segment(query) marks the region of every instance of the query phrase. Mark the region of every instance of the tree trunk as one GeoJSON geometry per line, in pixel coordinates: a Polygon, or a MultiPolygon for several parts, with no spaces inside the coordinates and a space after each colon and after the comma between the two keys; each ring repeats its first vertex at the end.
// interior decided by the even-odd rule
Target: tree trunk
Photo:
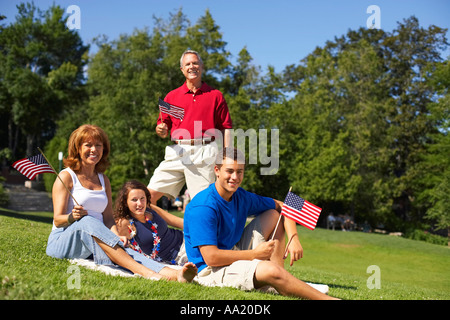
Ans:
{"type": "Polygon", "coordinates": [[[35,135],[33,134],[27,134],[26,140],[27,144],[26,154],[28,158],[29,157],[33,155],[34,155],[35,151],[34,149],[35,141],[35,135]]]}

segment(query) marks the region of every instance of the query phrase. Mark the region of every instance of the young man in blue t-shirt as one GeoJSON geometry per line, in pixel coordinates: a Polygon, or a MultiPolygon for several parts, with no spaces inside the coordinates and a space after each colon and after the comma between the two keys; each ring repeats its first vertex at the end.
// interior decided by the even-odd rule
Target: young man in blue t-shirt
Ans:
{"type": "MultiPolygon", "coordinates": [[[[184,233],[186,250],[189,260],[197,265],[199,283],[210,286],[230,286],[246,290],[250,290],[269,286],[275,288],[280,294],[312,299],[329,299],[332,298],[296,278],[284,269],[283,257],[284,249],[284,232],[287,231],[288,237],[294,236],[296,232],[296,223],[288,218],[277,228],[274,240],[270,240],[276,226],[283,202],[254,194],[239,187],[243,179],[245,167],[243,155],[236,149],[225,149],[215,166],[216,182],[196,195],[186,208],[184,219],[184,233]],[[256,214],[256,218],[245,227],[247,217],[256,214]]],[[[297,236],[288,250],[291,255],[291,264],[302,256],[302,249],[297,236]]]]}

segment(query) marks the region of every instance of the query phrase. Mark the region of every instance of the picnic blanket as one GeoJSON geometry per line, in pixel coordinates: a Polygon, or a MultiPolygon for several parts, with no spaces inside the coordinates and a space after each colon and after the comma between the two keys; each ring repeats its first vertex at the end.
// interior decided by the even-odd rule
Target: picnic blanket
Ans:
{"type": "MultiPolygon", "coordinates": [[[[128,270],[116,265],[97,265],[93,260],[89,259],[69,259],[69,263],[88,268],[89,269],[99,271],[104,273],[108,275],[126,277],[140,277],[140,275],[134,274],[128,270]]],[[[175,269],[179,269],[182,267],[175,265],[165,264],[165,266],[175,269]]]]}

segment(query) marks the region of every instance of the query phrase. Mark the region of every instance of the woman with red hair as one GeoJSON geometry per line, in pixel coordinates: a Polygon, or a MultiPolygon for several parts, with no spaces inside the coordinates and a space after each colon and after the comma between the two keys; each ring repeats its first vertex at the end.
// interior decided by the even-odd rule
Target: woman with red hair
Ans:
{"type": "Polygon", "coordinates": [[[85,259],[92,256],[95,263],[101,265],[116,264],[135,273],[147,278],[177,280],[181,282],[191,281],[198,271],[194,264],[186,264],[181,270],[174,270],[152,260],[146,258],[128,247],[127,238],[119,236],[113,216],[110,180],[103,173],[109,165],[108,157],[110,150],[110,144],[107,135],[100,127],[92,125],[82,125],[71,134],[68,147],[68,155],[64,162],[66,167],[59,175],[60,179],[56,179],[53,186],[52,194],[54,211],[53,228],[49,237],[46,251],[48,255],[57,258],[73,259],[78,258],[85,259]],[[68,193],[66,188],[71,191],[72,197],[68,193]]]}

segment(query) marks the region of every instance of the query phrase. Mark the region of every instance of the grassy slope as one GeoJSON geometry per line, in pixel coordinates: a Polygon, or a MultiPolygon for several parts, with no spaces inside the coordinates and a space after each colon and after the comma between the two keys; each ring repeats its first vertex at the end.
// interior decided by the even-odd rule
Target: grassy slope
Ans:
{"type": "MultiPolygon", "coordinates": [[[[450,299],[450,248],[417,241],[383,235],[335,231],[320,229],[311,231],[299,226],[299,232],[304,250],[304,258],[287,269],[296,276],[306,281],[329,284],[330,288],[330,295],[345,299],[450,299]],[[366,270],[369,265],[376,265],[380,267],[381,275],[381,289],[368,289],[366,283],[370,274],[366,270]]],[[[166,299],[179,300],[212,299],[220,300],[233,299],[286,299],[285,297],[257,292],[245,292],[228,288],[209,288],[196,285],[151,281],[139,278],[124,278],[108,276],[101,273],[81,268],[81,290],[67,289],[67,279],[72,275],[66,272],[70,265],[69,261],[50,258],[45,253],[46,241],[51,228],[51,213],[23,214],[0,209],[0,299],[166,299]]]]}
{"type": "Polygon", "coordinates": [[[355,232],[346,232],[317,229],[313,231],[301,228],[302,242],[305,252],[299,277],[308,277],[310,273],[314,281],[328,283],[332,288],[335,295],[351,299],[450,299],[450,251],[448,247],[440,246],[418,241],[384,235],[355,232]],[[381,289],[367,289],[367,278],[373,274],[367,272],[367,268],[372,265],[376,265],[380,268],[381,278],[381,289]]]}

